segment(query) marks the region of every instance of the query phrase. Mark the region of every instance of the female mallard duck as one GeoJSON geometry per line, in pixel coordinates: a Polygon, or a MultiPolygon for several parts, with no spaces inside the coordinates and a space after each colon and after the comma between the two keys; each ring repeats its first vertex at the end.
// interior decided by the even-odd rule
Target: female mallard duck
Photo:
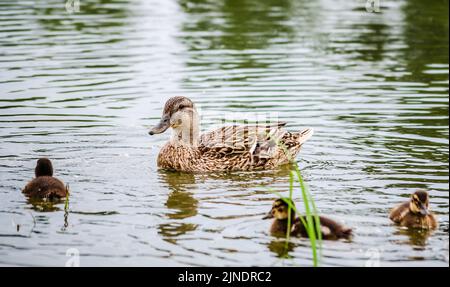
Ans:
{"type": "Polygon", "coordinates": [[[173,97],[166,102],[160,123],[151,129],[150,135],[163,133],[170,127],[174,130],[171,139],[161,150],[158,156],[158,166],[163,169],[190,172],[229,171],[239,171],[272,169],[280,165],[287,163],[297,155],[303,143],[312,136],[313,130],[308,128],[300,132],[291,133],[281,128],[287,123],[279,123],[262,126],[256,125],[236,126],[226,126],[199,136],[199,123],[197,111],[192,101],[185,97],[173,97]]]}
{"type": "MultiPolygon", "coordinates": [[[[270,229],[271,235],[285,237],[288,229],[289,206],[286,201],[289,201],[293,207],[295,207],[294,202],[289,199],[278,199],[273,203],[271,211],[263,219],[275,218],[270,229]]],[[[335,240],[343,238],[348,239],[352,236],[352,229],[344,226],[333,220],[323,216],[319,216],[321,233],[323,239],[335,240]]],[[[297,218],[293,209],[291,211],[291,236],[308,237],[307,231],[300,218],[297,218]]],[[[306,221],[306,217],[302,216],[302,220],[306,221]]]]}
{"type": "Polygon", "coordinates": [[[413,193],[409,201],[403,203],[392,209],[389,217],[393,221],[399,225],[411,228],[432,229],[437,229],[438,223],[433,213],[430,212],[428,208],[429,206],[429,196],[427,192],[423,190],[419,190],[413,193]]]}
{"type": "Polygon", "coordinates": [[[24,194],[32,198],[55,199],[66,197],[68,190],[64,183],[59,180],[53,176],[53,168],[52,164],[50,160],[46,158],[42,158],[37,161],[37,164],[35,170],[35,174],[36,178],[31,181],[27,184],[23,190],[24,194]]]}

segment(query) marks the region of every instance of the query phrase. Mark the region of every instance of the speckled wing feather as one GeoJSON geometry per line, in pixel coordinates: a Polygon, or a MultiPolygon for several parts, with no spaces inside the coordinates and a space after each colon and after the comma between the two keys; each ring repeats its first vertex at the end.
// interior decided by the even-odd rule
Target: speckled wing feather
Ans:
{"type": "MultiPolygon", "coordinates": [[[[352,229],[345,226],[329,218],[323,216],[319,216],[320,223],[320,227],[323,239],[329,239],[350,238],[352,235],[352,229]]],[[[306,228],[303,224],[299,217],[294,221],[292,233],[295,236],[309,237],[306,228]]],[[[303,220],[305,221],[308,219],[304,216],[302,216],[303,220]]],[[[314,220],[314,229],[316,228],[314,220]]]]}
{"type": "Polygon", "coordinates": [[[287,123],[278,123],[273,125],[261,126],[254,125],[250,126],[238,126],[236,125],[223,127],[202,135],[200,141],[200,146],[199,148],[204,156],[209,157],[224,157],[247,153],[262,158],[269,158],[275,155],[279,148],[277,144],[287,132],[279,128],[287,123]]]}
{"type": "Polygon", "coordinates": [[[405,216],[409,211],[409,201],[408,201],[401,204],[396,207],[394,207],[390,213],[389,218],[393,221],[397,223],[401,223],[401,222],[405,216]]]}

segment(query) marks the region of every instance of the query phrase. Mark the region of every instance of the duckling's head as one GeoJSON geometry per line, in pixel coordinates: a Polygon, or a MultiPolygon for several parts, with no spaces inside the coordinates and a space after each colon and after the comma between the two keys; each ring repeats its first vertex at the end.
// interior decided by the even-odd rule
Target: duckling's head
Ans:
{"type": "Polygon", "coordinates": [[[427,192],[423,190],[417,190],[416,192],[412,194],[409,206],[410,211],[416,214],[427,215],[429,214],[428,208],[429,204],[429,196],[427,192]]]}
{"type": "Polygon", "coordinates": [[[188,141],[192,136],[196,136],[198,128],[198,115],[195,107],[193,103],[189,98],[185,97],[177,96],[179,97],[172,97],[166,102],[160,122],[150,130],[149,134],[152,135],[159,134],[165,132],[170,126],[175,132],[175,134],[180,140],[183,136],[188,141]]]}
{"type": "MultiPolygon", "coordinates": [[[[275,200],[270,211],[263,219],[266,219],[275,218],[279,220],[284,220],[288,219],[289,215],[289,205],[286,201],[290,202],[291,206],[296,207],[294,203],[291,199],[287,198],[283,198],[285,199],[279,199],[275,200]]],[[[295,216],[295,212],[292,208],[291,211],[291,217],[294,218],[295,216]]]]}
{"type": "Polygon", "coordinates": [[[45,158],[42,158],[38,160],[37,163],[35,170],[35,175],[36,177],[45,176],[53,176],[53,168],[52,163],[49,159],[45,158]]]}

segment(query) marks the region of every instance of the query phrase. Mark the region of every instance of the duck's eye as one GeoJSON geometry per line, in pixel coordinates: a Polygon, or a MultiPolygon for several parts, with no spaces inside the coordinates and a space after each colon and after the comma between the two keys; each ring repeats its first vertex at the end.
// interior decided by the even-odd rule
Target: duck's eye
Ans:
{"type": "Polygon", "coordinates": [[[180,105],[178,109],[181,110],[185,108],[187,106],[184,105],[180,105]]]}

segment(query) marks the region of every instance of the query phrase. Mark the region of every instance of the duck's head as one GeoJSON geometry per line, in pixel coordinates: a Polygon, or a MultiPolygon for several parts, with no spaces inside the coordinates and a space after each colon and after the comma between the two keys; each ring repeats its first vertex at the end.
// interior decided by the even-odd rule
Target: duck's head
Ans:
{"type": "Polygon", "coordinates": [[[429,214],[428,208],[429,204],[429,196],[427,192],[423,190],[417,190],[416,192],[412,194],[409,206],[410,211],[416,214],[427,215],[429,214]]]}
{"type": "Polygon", "coordinates": [[[45,176],[53,176],[53,168],[52,163],[49,159],[45,158],[42,158],[38,160],[37,163],[35,170],[35,175],[36,177],[45,176]]]}
{"type": "Polygon", "coordinates": [[[166,102],[160,122],[149,131],[149,134],[152,135],[159,134],[165,132],[170,126],[175,132],[178,137],[195,135],[198,128],[198,117],[196,109],[193,103],[189,98],[185,97],[177,96],[179,97],[172,97],[166,102]]]}
{"type": "MultiPolygon", "coordinates": [[[[288,219],[289,215],[289,205],[286,201],[290,202],[292,207],[296,207],[294,203],[291,199],[287,198],[283,198],[285,199],[279,199],[275,200],[270,211],[269,212],[263,219],[267,219],[274,218],[280,220],[284,220],[288,219]]],[[[295,217],[295,212],[292,208],[291,211],[291,217],[295,217]]]]}

